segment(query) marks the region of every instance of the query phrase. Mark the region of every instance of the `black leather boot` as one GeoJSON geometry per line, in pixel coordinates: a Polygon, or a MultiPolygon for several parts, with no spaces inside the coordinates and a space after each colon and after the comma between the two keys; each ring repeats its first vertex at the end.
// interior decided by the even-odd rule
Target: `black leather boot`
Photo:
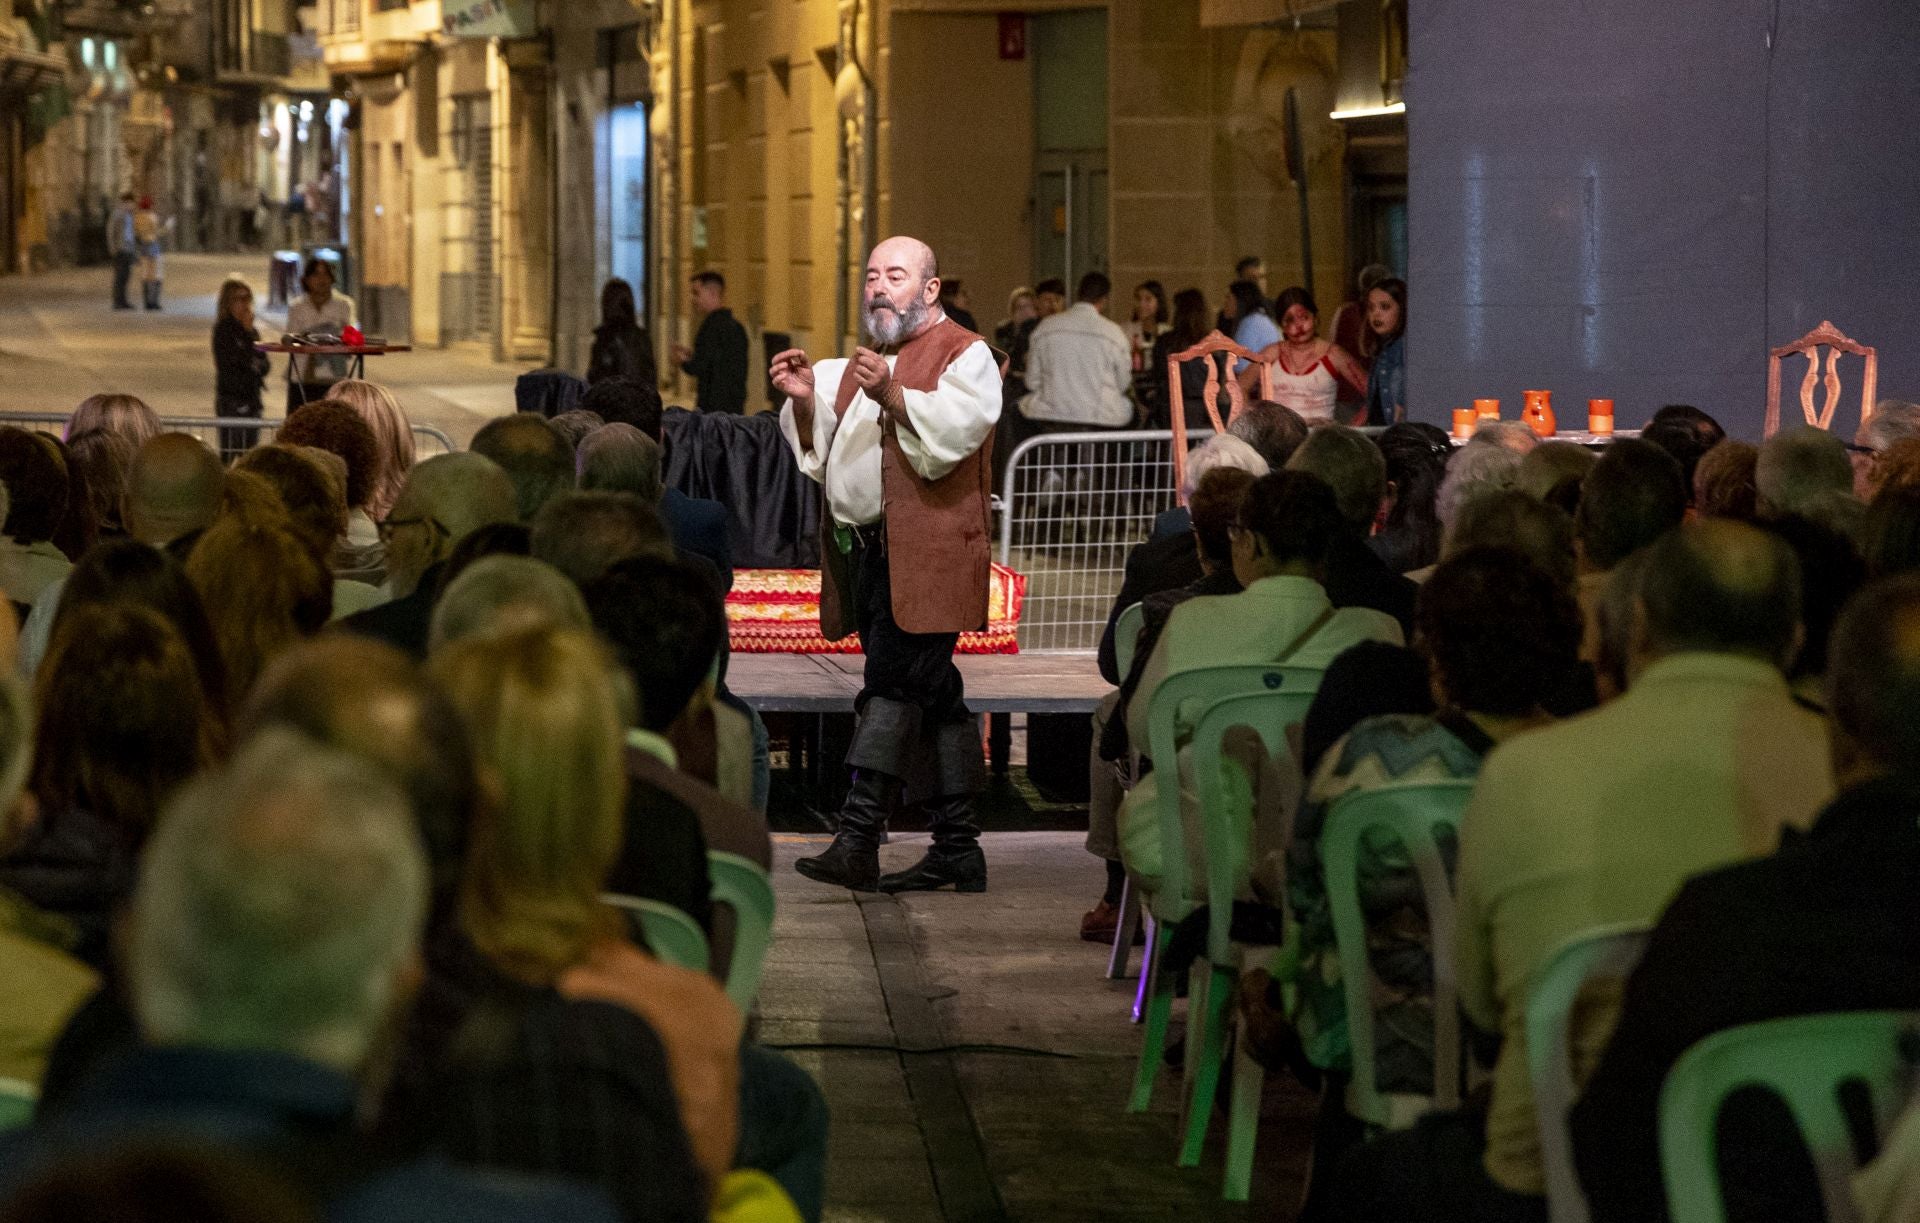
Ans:
{"type": "Polygon", "coordinates": [[[856,770],[839,816],[839,826],[831,845],[821,854],[796,860],[796,871],[809,879],[862,892],[877,891],[879,837],[898,795],[900,779],[869,769],[856,770]]]}
{"type": "Polygon", "coordinates": [[[878,889],[884,893],[937,890],[950,886],[963,893],[981,893],[987,889],[987,864],[978,841],[979,833],[970,795],[957,795],[935,800],[924,805],[933,822],[933,844],[919,862],[907,870],[888,874],[878,880],[878,889]]]}

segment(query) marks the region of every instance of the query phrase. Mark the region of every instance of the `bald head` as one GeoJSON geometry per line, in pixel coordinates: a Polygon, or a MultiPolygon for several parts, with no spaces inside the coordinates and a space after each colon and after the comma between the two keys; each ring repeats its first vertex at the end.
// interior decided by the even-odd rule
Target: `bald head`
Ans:
{"type": "Polygon", "coordinates": [[[225,472],[216,454],[200,440],[183,433],[162,433],[145,442],[136,453],[129,472],[122,513],[132,537],[156,547],[208,526],[217,510],[225,482],[225,472]]]}
{"type": "Polygon", "coordinates": [[[1801,577],[1798,562],[1789,546],[1777,536],[1729,519],[1705,519],[1667,533],[1649,547],[1640,587],[1641,624],[1636,654],[1643,662],[1683,651],[1731,654],[1757,658],[1786,668],[1800,644],[1801,577]]]}
{"type": "Polygon", "coordinates": [[[413,466],[387,520],[390,525],[387,556],[388,578],[397,596],[411,593],[428,567],[447,556],[459,541],[481,526],[518,521],[516,488],[505,471],[488,458],[472,451],[433,456],[413,466]]]}
{"type": "Polygon", "coordinates": [[[932,249],[920,240],[902,235],[886,239],[874,248],[867,265],[861,314],[863,328],[870,339],[883,347],[896,345],[925,331],[935,322],[939,296],[937,265],[932,249]]]}

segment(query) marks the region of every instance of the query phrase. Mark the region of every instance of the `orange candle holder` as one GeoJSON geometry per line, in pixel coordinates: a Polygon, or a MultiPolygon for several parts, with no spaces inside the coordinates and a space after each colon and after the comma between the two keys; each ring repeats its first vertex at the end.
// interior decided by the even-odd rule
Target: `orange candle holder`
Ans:
{"type": "Polygon", "coordinates": [[[1498,420],[1500,416],[1500,401],[1496,398],[1483,398],[1473,400],[1473,409],[1478,419],[1485,419],[1498,420]]]}
{"type": "Polygon", "coordinates": [[[1452,415],[1453,424],[1452,431],[1453,438],[1464,441],[1471,438],[1476,429],[1479,417],[1474,408],[1454,408],[1452,415]]]}
{"type": "Polygon", "coordinates": [[[1614,400],[1597,398],[1588,400],[1588,431],[1595,436],[1611,436],[1614,431],[1614,400]]]}
{"type": "Polygon", "coordinates": [[[1557,431],[1557,425],[1551,404],[1551,392],[1547,390],[1528,390],[1523,392],[1524,405],[1521,419],[1539,438],[1552,438],[1557,431]]]}

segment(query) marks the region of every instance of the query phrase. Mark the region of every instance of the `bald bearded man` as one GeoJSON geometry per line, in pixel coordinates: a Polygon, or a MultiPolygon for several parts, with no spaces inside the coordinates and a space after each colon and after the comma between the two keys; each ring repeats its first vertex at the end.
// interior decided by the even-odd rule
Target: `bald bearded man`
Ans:
{"type": "Polygon", "coordinates": [[[987,872],[971,801],[985,781],[980,737],[952,657],[959,633],[984,627],[987,615],[990,441],[1001,410],[1001,374],[985,340],[948,319],[939,305],[940,282],[933,250],[915,238],[895,236],[877,245],[868,262],[860,321],[871,345],[814,366],[799,349],[779,353],[770,364],[772,384],[785,397],[780,425],[805,474],[823,486],[821,619],[823,636],[835,641],[858,629],[865,654],[864,685],[856,703],[859,720],[847,758],[853,780],[830,848],[795,865],[805,877],[861,891],[985,890],[987,872]],[[914,868],[880,877],[877,842],[896,803],[924,808],[933,832],[933,846],[914,868]]]}

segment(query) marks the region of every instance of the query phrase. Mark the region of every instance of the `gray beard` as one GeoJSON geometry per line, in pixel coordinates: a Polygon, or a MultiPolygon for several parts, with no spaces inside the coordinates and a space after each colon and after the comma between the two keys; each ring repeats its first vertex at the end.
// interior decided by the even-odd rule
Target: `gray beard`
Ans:
{"type": "Polygon", "coordinates": [[[925,325],[930,313],[924,302],[916,298],[902,314],[888,308],[863,307],[861,314],[862,327],[869,337],[882,346],[891,347],[916,334],[925,325]]]}

